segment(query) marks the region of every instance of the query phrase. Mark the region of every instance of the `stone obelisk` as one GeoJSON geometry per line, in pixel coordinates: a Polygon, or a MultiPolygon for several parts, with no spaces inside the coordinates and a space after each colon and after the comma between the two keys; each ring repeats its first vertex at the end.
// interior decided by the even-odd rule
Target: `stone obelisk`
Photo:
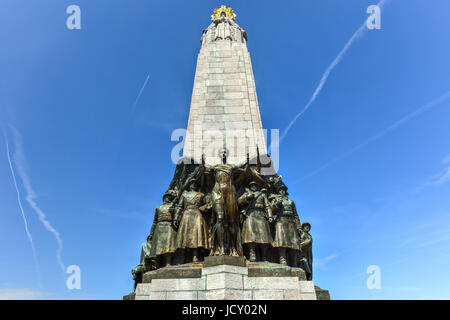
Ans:
{"type": "Polygon", "coordinates": [[[189,117],[183,157],[193,159],[198,163],[203,155],[207,165],[214,165],[220,163],[225,150],[228,164],[237,164],[246,161],[247,155],[253,160],[258,154],[262,155],[267,153],[250,57],[247,47],[247,32],[236,23],[236,17],[231,8],[223,7],[215,10],[211,18],[212,22],[208,28],[204,30],[201,40],[201,48],[198,56],[189,117]]]}
{"type": "Polygon", "coordinates": [[[236,16],[231,8],[223,6],[214,10],[209,27],[202,32],[200,53],[198,57],[183,157],[177,164],[173,178],[163,197],[163,204],[156,208],[153,225],[146,242],[142,244],[140,264],[133,269],[134,290],[123,299],[147,300],[172,299],[205,300],[222,300],[226,299],[245,300],[275,299],[286,300],[329,299],[329,292],[314,285],[312,278],[312,237],[309,233],[311,226],[307,221],[302,224],[293,200],[288,197],[287,188],[282,179],[273,169],[272,162],[260,161],[262,157],[268,159],[264,133],[259,110],[253,73],[247,45],[247,33],[236,22],[236,16]]]}

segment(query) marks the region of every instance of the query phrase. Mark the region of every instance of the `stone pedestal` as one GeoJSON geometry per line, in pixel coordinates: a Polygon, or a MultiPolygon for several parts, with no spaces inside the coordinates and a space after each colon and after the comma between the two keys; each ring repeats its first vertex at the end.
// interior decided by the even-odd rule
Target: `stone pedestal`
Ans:
{"type": "Polygon", "coordinates": [[[299,268],[294,268],[272,263],[248,263],[244,257],[237,257],[223,256],[221,257],[207,257],[203,263],[188,264],[164,268],[146,273],[143,278],[143,283],[138,284],[136,293],[135,300],[315,300],[328,297],[328,291],[315,287],[313,281],[307,281],[303,270],[299,268]]]}

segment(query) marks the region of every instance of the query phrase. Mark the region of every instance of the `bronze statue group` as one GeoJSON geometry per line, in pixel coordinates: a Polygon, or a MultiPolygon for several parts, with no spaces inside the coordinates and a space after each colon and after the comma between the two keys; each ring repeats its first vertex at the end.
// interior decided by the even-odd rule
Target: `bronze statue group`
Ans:
{"type": "Polygon", "coordinates": [[[135,282],[140,282],[145,272],[173,265],[201,262],[207,255],[224,255],[245,256],[249,262],[270,262],[293,267],[304,268],[308,280],[312,280],[312,238],[309,232],[312,226],[307,222],[301,224],[294,201],[288,198],[287,188],[278,175],[265,176],[260,174],[259,166],[251,166],[248,161],[241,165],[226,164],[211,165],[179,164],[168,190],[163,196],[163,204],[156,208],[152,227],[146,242],[142,246],[140,264],[132,271],[135,282]]]}

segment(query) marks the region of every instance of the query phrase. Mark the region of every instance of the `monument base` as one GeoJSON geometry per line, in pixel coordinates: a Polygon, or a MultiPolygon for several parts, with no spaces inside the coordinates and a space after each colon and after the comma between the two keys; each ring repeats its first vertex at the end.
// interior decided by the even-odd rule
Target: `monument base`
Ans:
{"type": "Polygon", "coordinates": [[[249,262],[243,257],[219,256],[205,257],[205,262],[187,264],[167,267],[145,273],[143,277],[143,282],[138,284],[135,296],[127,295],[123,299],[148,300],[319,300],[330,300],[328,291],[315,286],[313,281],[306,280],[304,269],[280,265],[275,263],[261,262],[249,262]]]}

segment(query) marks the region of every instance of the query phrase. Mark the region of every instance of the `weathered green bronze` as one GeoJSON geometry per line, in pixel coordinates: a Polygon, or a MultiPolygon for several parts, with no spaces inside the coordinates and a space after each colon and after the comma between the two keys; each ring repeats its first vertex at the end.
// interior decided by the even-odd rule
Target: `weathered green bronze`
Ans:
{"type": "Polygon", "coordinates": [[[142,281],[142,277],[145,272],[173,265],[202,262],[206,256],[245,256],[250,262],[267,261],[304,269],[308,280],[312,280],[312,238],[309,233],[311,226],[305,221],[301,226],[299,216],[294,201],[288,198],[287,188],[281,177],[275,174],[269,176],[260,174],[260,164],[252,165],[249,160],[241,165],[231,165],[226,163],[226,155],[222,155],[222,164],[212,166],[195,163],[190,159],[181,159],[177,166],[174,177],[163,197],[163,204],[156,208],[154,220],[150,234],[142,247],[140,264],[132,271],[135,286],[142,281]]]}

